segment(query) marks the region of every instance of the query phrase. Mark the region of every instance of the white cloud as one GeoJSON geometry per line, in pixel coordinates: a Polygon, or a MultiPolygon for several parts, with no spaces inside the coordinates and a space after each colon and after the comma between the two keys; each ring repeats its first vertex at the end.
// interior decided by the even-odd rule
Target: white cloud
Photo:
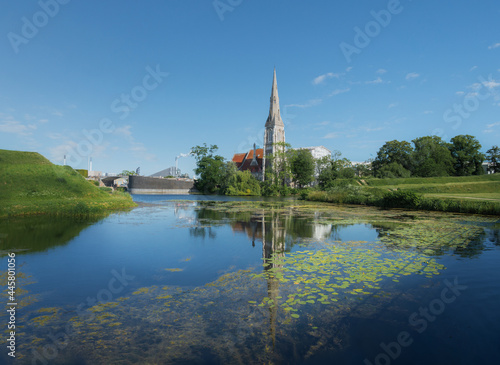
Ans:
{"type": "Polygon", "coordinates": [[[486,129],[483,130],[483,133],[487,133],[488,134],[493,133],[499,129],[495,128],[496,127],[500,126],[500,122],[497,122],[493,123],[486,125],[486,129]]]}
{"type": "MultiPolygon", "coordinates": [[[[77,163],[86,162],[88,155],[79,155],[81,148],[78,143],[70,139],[68,139],[54,147],[48,149],[51,155],[51,159],[58,161],[62,161],[65,155],[67,155],[68,163],[77,163]],[[76,153],[77,155],[73,155],[76,153]]],[[[109,143],[103,142],[99,144],[92,144],[92,148],[90,152],[89,156],[101,159],[108,158],[107,151],[109,147],[109,143]]]]}
{"type": "Polygon", "coordinates": [[[375,72],[378,74],[382,75],[388,72],[386,71],[388,70],[386,70],[382,68],[380,69],[379,69],[375,72]]]}
{"type": "Polygon", "coordinates": [[[478,67],[479,66],[475,66],[471,67],[470,71],[476,70],[478,67]]]}
{"type": "Polygon", "coordinates": [[[365,84],[378,84],[383,83],[383,81],[379,76],[377,79],[369,81],[366,81],[365,84]]]}
{"type": "Polygon", "coordinates": [[[116,128],[113,132],[114,134],[123,136],[127,137],[131,137],[132,133],[131,130],[132,126],[131,125],[127,125],[125,126],[116,128]]]}
{"type": "Polygon", "coordinates": [[[359,130],[363,132],[372,132],[379,131],[385,129],[382,127],[374,127],[376,128],[370,127],[359,127],[359,130]]]}
{"type": "Polygon", "coordinates": [[[490,50],[500,47],[500,43],[496,43],[488,47],[489,51],[490,50]]]}
{"type": "Polygon", "coordinates": [[[335,78],[333,77],[337,78],[341,75],[333,73],[330,72],[319,76],[315,78],[312,82],[315,86],[316,85],[323,83],[326,79],[335,78]]]}
{"type": "Polygon", "coordinates": [[[420,74],[413,72],[412,73],[408,73],[405,78],[407,79],[405,80],[412,80],[419,77],[420,75],[420,74]]]}
{"type": "Polygon", "coordinates": [[[326,139],[333,139],[338,137],[339,136],[338,133],[332,132],[331,132],[327,134],[323,137],[321,138],[326,139]]]}
{"type": "Polygon", "coordinates": [[[500,86],[500,84],[499,82],[494,80],[489,80],[491,81],[483,81],[482,84],[483,85],[488,88],[491,89],[495,88],[499,86],[500,86]]]}
{"type": "Polygon", "coordinates": [[[388,109],[394,108],[394,107],[398,106],[398,103],[392,103],[388,105],[388,109]]]}
{"type": "Polygon", "coordinates": [[[432,114],[435,112],[428,110],[427,110],[422,113],[424,114],[432,114]]]}
{"type": "Polygon", "coordinates": [[[347,89],[337,89],[333,91],[328,95],[329,97],[337,95],[351,91],[350,90],[350,88],[345,88],[347,89]]]}
{"type": "Polygon", "coordinates": [[[348,67],[347,69],[346,67],[346,72],[350,72],[353,68],[354,67],[348,67]]]}
{"type": "Polygon", "coordinates": [[[458,91],[457,90],[456,95],[461,96],[465,94],[466,93],[462,91],[458,91]]]}
{"type": "Polygon", "coordinates": [[[57,140],[61,140],[67,138],[63,135],[64,134],[51,132],[47,134],[47,137],[51,139],[57,140]]]}
{"type": "Polygon", "coordinates": [[[10,119],[0,121],[0,132],[7,133],[11,133],[20,135],[25,136],[31,135],[33,130],[37,128],[35,125],[25,125],[18,121],[10,119]]]}

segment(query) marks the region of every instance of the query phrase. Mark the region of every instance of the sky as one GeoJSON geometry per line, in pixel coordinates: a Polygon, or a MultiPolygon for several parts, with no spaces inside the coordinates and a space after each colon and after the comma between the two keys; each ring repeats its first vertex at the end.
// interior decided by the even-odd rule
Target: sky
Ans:
{"type": "MultiPolygon", "coordinates": [[[[141,174],[148,175],[175,165],[176,157],[189,153],[191,147],[205,143],[219,146],[218,153],[230,160],[235,153],[248,151],[254,143],[261,147],[268,112],[274,66],[276,68],[282,117],[285,123],[286,141],[294,147],[324,146],[355,162],[374,158],[384,142],[396,139],[410,141],[420,136],[437,135],[448,141],[456,135],[471,134],[477,138],[485,151],[500,142],[500,7],[499,1],[431,0],[367,0],[351,1],[311,0],[179,0],[121,1],[42,0],[38,1],[4,1],[0,6],[0,149],[34,151],[61,165],[66,154],[68,164],[75,168],[87,168],[89,155],[93,161],[93,170],[107,172],[140,169],[141,174]]],[[[195,162],[193,157],[179,157],[178,168],[192,176],[195,162]]]]}

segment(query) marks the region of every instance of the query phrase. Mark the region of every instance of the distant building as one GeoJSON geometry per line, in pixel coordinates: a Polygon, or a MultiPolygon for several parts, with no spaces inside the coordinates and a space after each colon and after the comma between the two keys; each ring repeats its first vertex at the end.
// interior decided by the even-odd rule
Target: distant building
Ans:
{"type": "Polygon", "coordinates": [[[278,147],[276,143],[281,142],[285,142],[284,124],[280,114],[279,98],[277,85],[276,70],[274,69],[272,88],[270,100],[270,105],[269,114],[265,124],[264,143],[264,148],[257,149],[254,143],[254,149],[248,152],[235,154],[232,160],[240,171],[245,171],[249,170],[258,180],[264,180],[265,176],[265,168],[271,168],[271,160],[265,158],[277,152],[278,147]]]}
{"type": "Polygon", "coordinates": [[[178,177],[181,175],[181,170],[175,167],[169,167],[169,168],[162,170],[154,174],[150,175],[150,177],[165,177],[169,176],[178,177]]]}
{"type": "Polygon", "coordinates": [[[491,162],[486,161],[482,163],[482,167],[484,172],[484,174],[493,174],[495,170],[494,171],[495,165],[494,161],[493,163],[491,162]]]}
{"type": "Polygon", "coordinates": [[[263,180],[263,166],[264,150],[256,148],[254,143],[254,149],[246,153],[240,153],[234,155],[232,160],[240,171],[250,171],[255,178],[259,180],[263,180]]]}
{"type": "Polygon", "coordinates": [[[308,150],[311,152],[312,156],[315,160],[318,159],[325,157],[331,157],[332,152],[330,150],[323,146],[316,146],[312,147],[309,147],[295,148],[295,150],[308,150]]]}
{"type": "MultiPolygon", "coordinates": [[[[264,143],[264,147],[257,149],[254,143],[254,149],[247,152],[234,154],[232,160],[240,171],[249,171],[259,180],[264,180],[265,176],[265,170],[271,168],[272,160],[268,157],[272,155],[276,156],[279,147],[276,143],[285,143],[285,136],[284,123],[281,117],[276,74],[276,68],[274,70],[270,102],[269,114],[265,124],[264,143]]],[[[314,159],[319,159],[323,157],[331,157],[332,152],[324,146],[314,146],[312,147],[296,148],[296,150],[305,149],[310,151],[314,159]]]]}
{"type": "Polygon", "coordinates": [[[102,172],[100,171],[88,171],[88,177],[91,178],[99,178],[103,176],[102,172]]]}
{"type": "Polygon", "coordinates": [[[271,161],[267,156],[273,155],[277,152],[279,147],[275,143],[285,142],[285,137],[284,124],[280,114],[280,109],[276,73],[276,68],[274,71],[272,89],[270,100],[270,108],[268,117],[265,125],[264,144],[264,154],[262,179],[265,179],[265,169],[271,167],[271,161]]]}

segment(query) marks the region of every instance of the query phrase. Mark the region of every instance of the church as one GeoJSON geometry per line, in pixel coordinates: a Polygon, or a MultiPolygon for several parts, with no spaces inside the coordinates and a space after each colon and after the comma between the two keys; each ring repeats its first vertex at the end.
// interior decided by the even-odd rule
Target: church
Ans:
{"type": "MultiPolygon", "coordinates": [[[[265,124],[264,141],[264,148],[256,148],[255,143],[253,149],[245,153],[238,153],[234,155],[232,160],[240,171],[250,171],[255,178],[262,181],[264,180],[266,168],[269,169],[271,161],[267,157],[273,155],[279,147],[275,143],[285,142],[285,133],[283,121],[281,117],[276,74],[276,69],[274,69],[272,88],[271,93],[269,114],[265,124]]],[[[331,156],[331,151],[322,146],[316,147],[307,147],[306,149],[310,150],[314,158],[320,158],[324,156],[331,156]]]]}

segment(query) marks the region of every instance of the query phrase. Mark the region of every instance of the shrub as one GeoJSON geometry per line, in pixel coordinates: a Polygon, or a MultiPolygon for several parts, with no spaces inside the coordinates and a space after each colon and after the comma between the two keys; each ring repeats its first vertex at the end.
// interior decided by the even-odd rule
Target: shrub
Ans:
{"type": "Polygon", "coordinates": [[[421,195],[409,190],[397,190],[395,191],[387,192],[383,197],[381,203],[382,207],[387,208],[405,208],[414,209],[418,208],[420,200],[422,199],[421,195]]]}

